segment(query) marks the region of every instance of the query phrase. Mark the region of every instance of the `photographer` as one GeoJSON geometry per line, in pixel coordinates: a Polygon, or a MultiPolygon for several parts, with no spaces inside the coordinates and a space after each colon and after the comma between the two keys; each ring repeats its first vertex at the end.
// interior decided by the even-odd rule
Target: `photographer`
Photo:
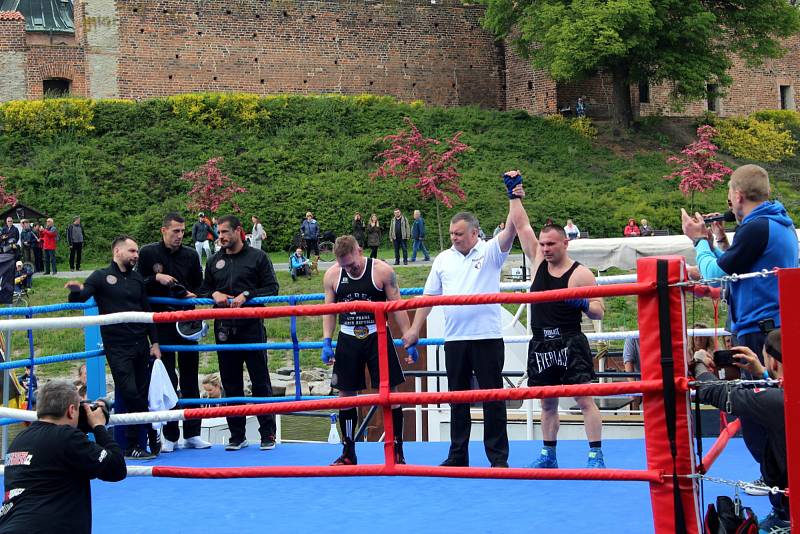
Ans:
{"type": "MultiPolygon", "coordinates": [[[[696,380],[710,384],[697,384],[697,392],[700,402],[717,407],[739,417],[747,417],[758,421],[765,430],[765,441],[764,452],[760,468],[764,483],[768,486],[784,489],[788,486],[783,388],[749,388],[734,384],[720,383],[714,373],[718,366],[706,351],[700,350],[695,353],[693,363],[696,380]]],[[[741,346],[731,348],[732,357],[728,363],[721,360],[722,351],[716,351],[715,358],[728,377],[735,368],[746,371],[756,378],[765,378],[783,379],[783,373],[780,330],[772,330],[767,336],[762,352],[765,365],[761,364],[756,354],[748,348],[741,346]],[[721,366],[725,363],[732,365],[721,366]]],[[[773,532],[784,532],[773,528],[789,527],[788,499],[782,494],[769,494],[773,512],[759,525],[760,531],[773,532]]]]}
{"type": "Polygon", "coordinates": [[[19,434],[11,445],[5,459],[5,499],[0,510],[0,532],[7,534],[26,534],[42,532],[90,533],[92,528],[90,479],[96,479],[112,482],[123,480],[126,476],[126,465],[120,448],[106,429],[106,413],[99,407],[93,409],[87,404],[81,405],[76,388],[67,380],[48,381],[40,390],[37,414],[39,419],[19,434]],[[78,429],[80,410],[84,410],[87,425],[84,432],[78,429]],[[94,433],[95,443],[89,440],[85,431],[94,433]]]}
{"type": "Polygon", "coordinates": [[[6,219],[6,224],[0,230],[0,251],[3,253],[11,253],[18,257],[18,246],[20,239],[20,233],[18,228],[13,224],[13,218],[9,216],[6,219]]]}

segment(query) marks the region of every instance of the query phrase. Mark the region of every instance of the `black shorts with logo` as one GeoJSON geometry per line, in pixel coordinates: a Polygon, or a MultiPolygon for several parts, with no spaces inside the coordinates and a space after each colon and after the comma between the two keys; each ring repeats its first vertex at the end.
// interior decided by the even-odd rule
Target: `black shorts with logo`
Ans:
{"type": "Polygon", "coordinates": [[[548,335],[543,338],[536,336],[529,342],[527,367],[528,379],[528,386],[539,386],[581,384],[591,382],[595,376],[592,355],[588,340],[584,334],[579,332],[561,334],[558,328],[546,329],[548,335]]]}
{"type": "MultiPolygon", "coordinates": [[[[335,353],[335,359],[331,381],[331,386],[342,391],[358,391],[366,389],[366,382],[364,370],[365,364],[369,371],[371,386],[376,389],[379,387],[378,333],[369,334],[363,339],[339,331],[335,353]]],[[[404,376],[391,335],[387,332],[387,345],[389,369],[389,382],[391,388],[405,382],[404,376]]]]}

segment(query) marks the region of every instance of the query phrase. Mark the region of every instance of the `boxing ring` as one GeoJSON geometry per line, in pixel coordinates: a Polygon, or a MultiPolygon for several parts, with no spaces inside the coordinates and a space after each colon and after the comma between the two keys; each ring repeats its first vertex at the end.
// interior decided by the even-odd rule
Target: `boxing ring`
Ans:
{"type": "MultiPolygon", "coordinates": [[[[511,524],[530,530],[536,523],[550,532],[572,531],[583,526],[587,532],[645,532],[698,534],[701,530],[699,483],[720,455],[737,427],[732,423],[698,463],[691,424],[690,383],[685,370],[685,288],[692,287],[685,282],[682,257],[640,259],[635,282],[533,293],[425,297],[381,303],[363,302],[151,313],[131,312],[98,316],[6,320],[0,323],[0,330],[33,330],[47,328],[78,328],[123,322],[162,323],[196,319],[267,318],[324,315],[356,310],[375,312],[378,335],[385,337],[387,313],[421,307],[494,303],[520,304],[597,297],[637,295],[640,326],[641,381],[631,382],[448,392],[391,392],[388,383],[388,357],[385,343],[379,343],[380,381],[378,393],[344,398],[329,398],[112,415],[112,424],[127,424],[231,416],[243,416],[379,405],[384,414],[385,439],[383,444],[359,444],[359,456],[370,463],[353,466],[326,466],[332,448],[328,445],[283,446],[266,453],[246,450],[233,453],[197,451],[129,466],[129,476],[171,479],[169,483],[134,479],[118,484],[95,483],[94,500],[118,504],[126,493],[133,502],[121,507],[133,516],[151,514],[173,523],[155,510],[167,500],[170,513],[182,514],[181,505],[190,511],[181,531],[192,532],[208,529],[208,510],[198,498],[205,493],[218,516],[217,530],[251,531],[231,524],[241,514],[263,518],[262,530],[273,520],[287,528],[292,525],[267,513],[280,514],[288,487],[305,498],[298,505],[299,518],[315,524],[310,510],[323,514],[329,524],[345,526],[360,519],[369,523],[374,506],[388,507],[392,513],[377,514],[375,527],[403,529],[402,516],[421,514],[407,529],[415,531],[461,531],[512,532],[511,524]],[[556,397],[621,395],[639,392],[643,395],[645,440],[626,443],[604,441],[604,450],[614,469],[551,469],[468,467],[440,467],[435,464],[446,456],[446,443],[407,443],[405,449],[408,465],[395,465],[391,405],[520,400],[556,397]],[[605,502],[612,515],[608,531],[598,527],[597,505],[588,501],[605,502]],[[610,481],[647,483],[649,497],[626,489],[630,484],[605,484],[610,481]],[[165,483],[162,498],[147,499],[145,510],[138,508],[143,493],[158,492],[165,483]],[[341,512],[364,511],[364,516],[343,518],[341,512]],[[650,501],[650,522],[641,516],[650,501]],[[177,459],[189,465],[164,465],[177,459]],[[238,479],[222,483],[202,479],[238,479]],[[445,503],[445,512],[429,503],[445,503]],[[449,519],[445,525],[435,519],[443,515],[449,519]],[[314,483],[302,483],[306,477],[315,477],[314,483]],[[463,521],[478,516],[486,521],[463,521]]],[[[799,343],[800,312],[781,306],[786,377],[799,373],[793,355],[799,343]]],[[[800,297],[800,270],[778,271],[781,303],[800,297]]],[[[535,454],[531,442],[511,442],[510,466],[525,464],[535,454]]],[[[787,422],[800,412],[799,395],[788,377],[785,388],[787,422]]],[[[585,448],[559,442],[561,458],[585,457],[585,448]]],[[[31,421],[32,412],[0,408],[0,417],[31,421]]],[[[800,462],[789,457],[789,486],[800,480],[800,462]]],[[[788,450],[800,441],[800,429],[787,423],[788,450]]],[[[103,513],[113,508],[107,504],[95,509],[95,531],[103,529],[103,513]]],[[[793,506],[792,522],[800,525],[800,508],[793,506]]],[[[744,445],[733,441],[729,446],[741,455],[744,445]]],[[[758,477],[754,462],[751,469],[743,479],[758,477]]],[[[298,342],[293,340],[296,362],[298,342]]],[[[484,456],[476,449],[472,458],[484,456]]]]}

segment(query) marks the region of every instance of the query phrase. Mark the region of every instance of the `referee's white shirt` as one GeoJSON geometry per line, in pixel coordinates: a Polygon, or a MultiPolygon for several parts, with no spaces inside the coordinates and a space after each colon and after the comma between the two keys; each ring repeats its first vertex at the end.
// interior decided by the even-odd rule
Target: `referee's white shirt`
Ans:
{"type": "MultiPolygon", "coordinates": [[[[439,254],[434,261],[423,291],[424,295],[463,295],[499,292],[501,269],[510,251],[501,251],[497,237],[487,241],[479,240],[466,256],[453,247],[439,254]]],[[[493,339],[502,337],[501,304],[485,304],[483,305],[464,305],[443,307],[445,318],[444,336],[446,341],[493,339]]]]}

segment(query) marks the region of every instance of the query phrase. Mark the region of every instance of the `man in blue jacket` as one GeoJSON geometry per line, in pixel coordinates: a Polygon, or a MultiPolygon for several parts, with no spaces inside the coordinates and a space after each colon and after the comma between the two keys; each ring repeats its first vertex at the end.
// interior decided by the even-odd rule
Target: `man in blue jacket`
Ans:
{"type": "MultiPolygon", "coordinates": [[[[793,222],[780,202],[769,200],[770,192],[769,178],[766,170],[756,165],[743,165],[733,173],[729,182],[728,203],[738,223],[732,244],[728,244],[722,224],[715,223],[713,234],[718,245],[712,249],[705,223],[699,212],[692,217],[682,210],[683,233],[694,241],[698,268],[703,279],[760,271],[765,269],[798,267],[798,240],[793,222]]],[[[765,322],[773,321],[775,329],[780,326],[777,276],[744,279],[730,284],[731,299],[729,305],[732,332],[736,337],[736,345],[746,346],[759,355],[765,340],[765,322]]],[[[742,417],[743,437],[753,457],[760,463],[763,456],[765,432],[755,419],[742,417]]]]}
{"type": "Polygon", "coordinates": [[[319,242],[320,228],[318,223],[311,212],[307,212],[305,220],[301,224],[300,229],[306,244],[306,253],[309,258],[311,258],[312,254],[319,256],[319,242]]]}
{"type": "Polygon", "coordinates": [[[429,253],[424,243],[426,232],[424,220],[419,209],[414,211],[413,215],[414,219],[411,230],[411,236],[413,241],[412,248],[412,254],[411,261],[415,262],[416,260],[417,253],[420,249],[423,252],[425,261],[430,261],[429,253]]]}

